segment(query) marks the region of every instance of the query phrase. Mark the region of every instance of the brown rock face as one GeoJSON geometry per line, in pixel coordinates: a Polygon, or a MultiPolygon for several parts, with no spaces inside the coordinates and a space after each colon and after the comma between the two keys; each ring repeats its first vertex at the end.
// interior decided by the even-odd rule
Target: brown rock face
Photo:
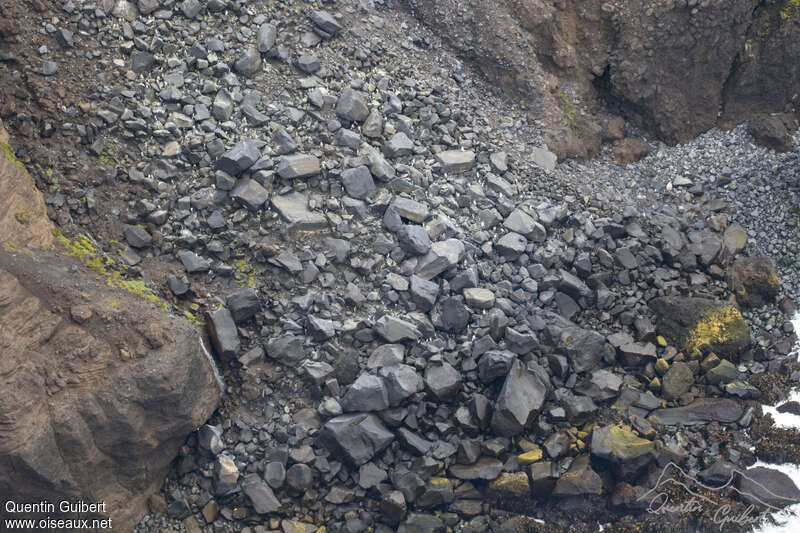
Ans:
{"type": "Polygon", "coordinates": [[[114,520],[114,530],[130,531],[145,512],[149,496],[160,488],[169,466],[188,434],[208,419],[216,407],[219,393],[210,363],[202,353],[197,334],[183,319],[163,314],[146,301],[123,291],[110,289],[83,267],[73,274],[69,270],[72,261],[45,251],[0,251],[0,398],[0,494],[19,502],[75,500],[106,502],[106,515],[114,520]]]}
{"type": "Polygon", "coordinates": [[[473,59],[488,77],[512,94],[522,94],[538,115],[544,115],[549,132],[548,146],[560,156],[586,157],[598,150],[608,118],[600,100],[608,101],[618,110],[670,144],[685,142],[713,126],[736,124],[760,114],[790,111],[800,78],[800,10],[793,2],[758,0],[709,0],[694,3],[683,0],[624,0],[616,3],[591,0],[513,0],[464,3],[456,0],[404,0],[410,11],[450,42],[460,52],[473,59]]]}
{"type": "MultiPolygon", "coordinates": [[[[111,518],[114,531],[130,532],[146,511],[148,498],[160,487],[171,463],[188,434],[208,419],[218,403],[219,392],[210,361],[203,354],[196,331],[182,318],[165,314],[147,301],[128,292],[108,287],[103,278],[85,268],[71,269],[77,261],[37,247],[51,245],[53,238],[42,200],[25,172],[0,153],[0,242],[0,496],[19,503],[73,501],[106,502],[95,516],[111,518]],[[14,223],[19,212],[29,213],[25,222],[14,223]]],[[[59,518],[58,512],[28,515],[14,514],[12,518],[59,518]]],[[[0,519],[6,518],[5,507],[0,510],[0,519]]]]}

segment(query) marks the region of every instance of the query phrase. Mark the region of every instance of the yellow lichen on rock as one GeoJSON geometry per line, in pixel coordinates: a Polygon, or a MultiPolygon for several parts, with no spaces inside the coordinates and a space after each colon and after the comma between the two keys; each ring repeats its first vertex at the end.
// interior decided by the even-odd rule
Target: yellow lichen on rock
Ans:
{"type": "Polygon", "coordinates": [[[712,351],[714,346],[729,344],[745,334],[748,339],[743,344],[749,343],[749,331],[742,330],[742,324],[746,328],[743,316],[737,307],[729,304],[718,308],[706,311],[697,322],[693,329],[689,331],[684,349],[690,353],[697,351],[703,352],[712,351]]]}

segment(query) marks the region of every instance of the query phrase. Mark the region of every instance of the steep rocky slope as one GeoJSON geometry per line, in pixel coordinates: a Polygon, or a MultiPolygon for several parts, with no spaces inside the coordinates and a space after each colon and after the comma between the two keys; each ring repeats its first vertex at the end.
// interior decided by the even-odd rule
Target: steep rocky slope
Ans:
{"type": "MultiPolygon", "coordinates": [[[[128,266],[120,280],[141,272],[149,294],[205,324],[227,386],[222,407],[187,441],[137,531],[470,531],[654,531],[688,531],[712,526],[714,508],[665,518],[647,512],[645,497],[671,462],[692,478],[716,480],[736,468],[737,488],[758,478],[790,500],[797,492],[776,470],[748,472],[753,463],[797,436],[776,432],[758,404],[779,399],[800,377],[793,356],[792,300],[800,293],[792,210],[798,199],[798,138],[788,137],[789,152],[779,154],[755,145],[743,127],[726,134],[716,130],[675,149],[637,134],[636,125],[609,119],[599,132],[642,160],[621,166],[606,149],[592,162],[561,161],[542,146],[548,117],[555,112],[585,122],[567,100],[510,100],[474,71],[456,42],[455,49],[390,2],[104,2],[90,7],[37,1],[32,12],[11,1],[0,8],[18,21],[2,65],[1,116],[10,123],[19,159],[27,160],[53,218],[72,243],[93,235],[97,252],[128,266]],[[45,105],[66,82],[65,115],[45,105]]],[[[729,492],[716,500],[740,513],[748,503],[729,492]]],[[[572,126],[558,139],[569,145],[572,126]]]]}
{"type": "Polygon", "coordinates": [[[474,61],[492,80],[532,103],[533,108],[547,116],[548,145],[560,155],[584,157],[597,153],[601,141],[607,138],[605,101],[620,113],[638,122],[647,130],[669,144],[686,142],[717,124],[735,124],[766,113],[791,111],[797,104],[800,70],[797,60],[800,49],[800,7],[792,0],[769,1],[747,0],[668,1],[628,0],[620,2],[524,0],[498,2],[406,1],[409,9],[467,58],[474,61]]]}

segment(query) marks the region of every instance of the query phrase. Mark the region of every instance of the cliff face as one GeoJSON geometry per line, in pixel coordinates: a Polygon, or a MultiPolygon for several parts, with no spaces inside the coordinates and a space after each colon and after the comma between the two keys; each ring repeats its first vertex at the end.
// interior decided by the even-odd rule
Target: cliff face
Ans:
{"type": "Polygon", "coordinates": [[[669,144],[683,143],[713,126],[736,124],[760,114],[789,111],[800,86],[800,7],[795,0],[698,0],[680,1],[628,0],[602,3],[589,0],[515,0],[465,3],[452,0],[406,1],[409,9],[504,88],[529,101],[537,112],[545,114],[552,148],[562,156],[586,157],[594,153],[603,139],[608,137],[606,110],[628,116],[669,144]]]}
{"type": "MultiPolygon", "coordinates": [[[[148,497],[160,488],[170,464],[188,434],[211,416],[220,396],[210,363],[202,353],[197,332],[183,319],[166,313],[131,292],[109,286],[103,276],[54,251],[54,233],[45,212],[45,203],[22,166],[9,153],[0,155],[0,357],[0,495],[17,502],[62,501],[106,502],[102,517],[113,517],[113,530],[130,531],[145,513],[148,497]]],[[[40,518],[44,515],[16,516],[12,518],[40,518]]]]}

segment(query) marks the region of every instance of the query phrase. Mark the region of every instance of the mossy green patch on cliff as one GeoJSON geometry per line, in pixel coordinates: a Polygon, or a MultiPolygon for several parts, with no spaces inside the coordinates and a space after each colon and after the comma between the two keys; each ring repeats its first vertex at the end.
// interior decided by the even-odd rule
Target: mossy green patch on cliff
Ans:
{"type": "Polygon", "coordinates": [[[785,21],[791,18],[800,11],[800,0],[788,0],[785,6],[780,12],[780,18],[785,21]]]}
{"type": "Polygon", "coordinates": [[[64,249],[67,255],[78,259],[91,269],[104,278],[108,286],[121,289],[146,300],[165,312],[169,311],[168,303],[156,295],[152,289],[145,284],[143,280],[129,280],[124,278],[122,273],[117,269],[114,261],[97,250],[91,239],[86,234],[81,234],[74,240],[70,240],[55,228],[53,234],[64,249]]]}
{"type": "Polygon", "coordinates": [[[11,146],[4,142],[0,141],[0,147],[9,161],[21,169],[24,173],[31,181],[34,190],[36,190],[36,184],[34,179],[27,170],[25,166],[22,162],[17,159],[11,146]]]}

